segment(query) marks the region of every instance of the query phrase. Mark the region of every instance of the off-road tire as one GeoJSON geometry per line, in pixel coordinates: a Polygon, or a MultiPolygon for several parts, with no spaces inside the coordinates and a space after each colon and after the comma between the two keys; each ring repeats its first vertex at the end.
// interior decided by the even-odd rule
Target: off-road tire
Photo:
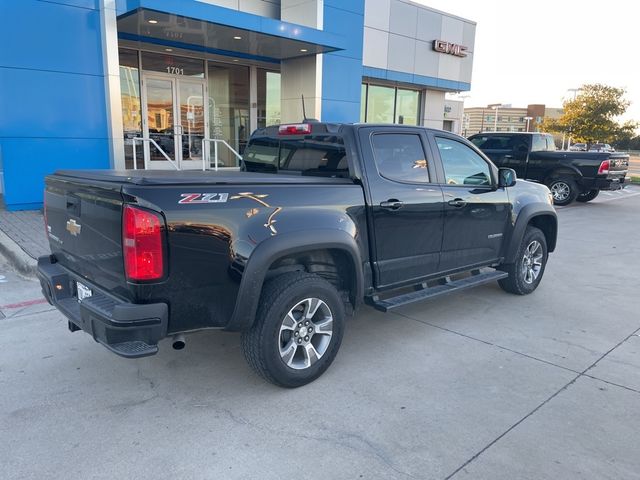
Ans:
{"type": "Polygon", "coordinates": [[[251,367],[265,380],[276,385],[289,388],[298,387],[312,382],[325,372],[333,361],[339,349],[343,337],[345,318],[345,310],[343,300],[334,286],[319,276],[303,272],[291,272],[276,277],[268,281],[263,288],[254,324],[251,329],[241,335],[241,343],[244,356],[251,367]],[[283,359],[279,350],[281,327],[284,319],[293,307],[306,298],[316,298],[322,300],[330,310],[333,320],[331,337],[325,352],[316,362],[303,369],[295,369],[288,366],[283,359]]]}
{"type": "Polygon", "coordinates": [[[551,191],[553,196],[554,205],[560,206],[564,206],[568,205],[574,201],[578,195],[579,191],[576,182],[569,176],[560,176],[558,177],[552,177],[545,182],[548,187],[551,191]],[[560,191],[564,192],[566,188],[566,197],[564,194],[560,198],[560,191]]]}
{"type": "Polygon", "coordinates": [[[507,292],[519,295],[524,295],[532,293],[538,286],[543,276],[547,264],[548,254],[546,239],[542,231],[535,227],[529,225],[526,229],[516,255],[516,262],[509,264],[504,264],[498,268],[508,273],[508,277],[498,281],[501,288],[507,292]],[[530,284],[526,280],[525,265],[526,250],[534,242],[538,242],[542,250],[542,264],[536,278],[530,284]]]}
{"type": "Polygon", "coordinates": [[[582,193],[577,196],[576,201],[584,203],[588,202],[596,198],[600,192],[600,190],[598,189],[593,189],[582,193]]]}

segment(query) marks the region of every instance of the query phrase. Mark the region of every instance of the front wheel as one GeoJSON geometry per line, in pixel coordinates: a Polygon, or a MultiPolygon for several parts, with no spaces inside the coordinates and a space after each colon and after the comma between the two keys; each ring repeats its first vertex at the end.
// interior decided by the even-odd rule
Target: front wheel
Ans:
{"type": "Polygon", "coordinates": [[[542,231],[536,227],[528,226],[518,249],[515,262],[511,264],[506,264],[498,267],[510,275],[506,278],[499,280],[500,287],[507,292],[519,295],[525,295],[533,292],[538,286],[544,273],[548,257],[548,253],[546,239],[542,231]]]}
{"type": "Polygon", "coordinates": [[[253,327],[242,335],[242,348],[246,359],[253,369],[266,380],[277,385],[290,388],[304,385],[313,381],[323,374],[333,361],[341,344],[344,329],[345,315],[343,302],[337,290],[328,282],[319,276],[301,272],[292,272],[277,277],[269,281],[264,287],[253,327]]]}
{"type": "Polygon", "coordinates": [[[573,202],[576,198],[578,194],[577,186],[574,180],[569,177],[560,177],[551,179],[546,183],[552,194],[554,204],[560,206],[564,206],[573,202]]]}
{"type": "Polygon", "coordinates": [[[598,195],[600,191],[599,189],[593,189],[582,193],[577,196],[576,201],[584,203],[588,202],[596,198],[598,195]]]}

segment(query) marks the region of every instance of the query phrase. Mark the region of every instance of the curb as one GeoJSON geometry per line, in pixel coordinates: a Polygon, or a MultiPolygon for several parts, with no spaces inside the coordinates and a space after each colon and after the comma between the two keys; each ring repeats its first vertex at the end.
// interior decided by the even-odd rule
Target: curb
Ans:
{"type": "Polygon", "coordinates": [[[37,265],[37,261],[31,257],[18,246],[13,240],[0,230],[0,252],[15,269],[21,274],[30,278],[36,278],[37,265]]]}

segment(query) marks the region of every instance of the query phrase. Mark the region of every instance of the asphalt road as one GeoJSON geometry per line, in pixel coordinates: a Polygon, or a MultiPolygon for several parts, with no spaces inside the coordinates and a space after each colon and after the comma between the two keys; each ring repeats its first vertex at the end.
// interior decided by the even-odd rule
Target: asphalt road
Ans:
{"type": "Polygon", "coordinates": [[[591,203],[559,208],[560,238],[541,285],[533,295],[514,297],[491,285],[385,315],[365,308],[348,326],[341,351],[331,369],[317,382],[296,390],[278,389],[259,380],[243,361],[236,334],[209,332],[189,336],[186,349],[176,353],[165,341],[158,356],[131,361],[112,355],[82,332],[68,333],[63,317],[40,300],[38,285],[0,267],[0,479],[111,479],[115,478],[192,479],[448,479],[640,479],[640,318],[639,312],[640,230],[640,188],[632,187],[621,193],[603,194],[591,203]]]}

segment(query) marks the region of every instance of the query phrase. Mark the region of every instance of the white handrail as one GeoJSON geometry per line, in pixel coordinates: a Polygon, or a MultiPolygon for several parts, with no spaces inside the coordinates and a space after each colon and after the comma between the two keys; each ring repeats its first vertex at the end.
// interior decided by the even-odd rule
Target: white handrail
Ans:
{"type": "Polygon", "coordinates": [[[204,172],[207,168],[207,162],[210,166],[210,159],[208,163],[208,151],[205,147],[206,142],[212,142],[214,145],[214,171],[218,171],[218,143],[222,143],[224,145],[242,162],[243,160],[242,156],[234,149],[223,139],[217,139],[203,138],[202,143],[202,169],[204,172]]]}
{"type": "Polygon", "coordinates": [[[149,142],[153,144],[158,150],[170,163],[176,170],[180,170],[180,169],[176,162],[173,161],[164,151],[157,143],[154,139],[146,137],[135,137],[132,139],[133,153],[133,160],[134,170],[137,170],[136,147],[136,141],[145,142],[149,142]]]}

